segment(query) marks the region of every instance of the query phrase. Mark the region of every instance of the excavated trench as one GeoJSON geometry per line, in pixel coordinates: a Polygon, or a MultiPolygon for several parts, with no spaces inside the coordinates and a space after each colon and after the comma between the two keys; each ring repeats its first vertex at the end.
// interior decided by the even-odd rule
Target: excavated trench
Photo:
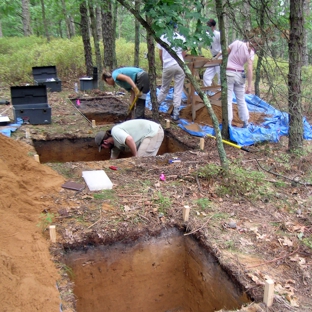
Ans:
{"type": "MultiPolygon", "coordinates": [[[[159,236],[140,235],[138,240],[124,238],[127,243],[121,241],[95,246],[90,243],[81,243],[81,247],[67,248],[62,260],[68,268],[69,275],[73,283],[73,290],[76,300],[76,312],[118,311],[137,312],[210,312],[222,309],[234,310],[251,301],[234,276],[227,270],[221,267],[216,257],[209,252],[208,248],[190,236],[186,236],[176,228],[163,230],[159,236]]],[[[62,138],[49,141],[33,140],[33,143],[42,163],[54,162],[100,161],[109,159],[109,150],[103,150],[99,153],[93,138],[62,138]]],[[[81,101],[78,109],[90,120],[96,120],[97,124],[114,123],[123,121],[125,109],[124,103],[114,103],[115,110],[113,114],[109,108],[104,112],[101,103],[87,101],[81,101]]],[[[180,142],[165,131],[165,137],[158,154],[181,152],[189,150],[189,147],[180,142]]],[[[124,154],[120,157],[127,157],[131,155],[124,154]]]]}
{"type": "Polygon", "coordinates": [[[173,228],[162,232],[159,237],[151,237],[145,236],[131,243],[124,244],[120,242],[109,245],[103,245],[99,247],[89,247],[82,250],[68,251],[64,256],[64,263],[71,269],[71,277],[74,284],[74,292],[76,299],[76,308],[78,312],[116,311],[139,312],[184,312],[188,311],[199,312],[212,312],[220,309],[233,310],[239,308],[250,300],[234,277],[222,269],[215,257],[199,244],[196,239],[182,234],[179,230],[173,228]]]}
{"type": "MultiPolygon", "coordinates": [[[[33,144],[36,151],[40,158],[40,163],[55,162],[69,162],[92,161],[98,161],[109,160],[110,156],[110,150],[104,148],[100,153],[94,141],[94,137],[90,138],[74,138],[76,139],[63,138],[51,140],[37,140],[33,139],[33,144]]],[[[163,141],[157,155],[162,155],[168,153],[173,153],[186,151],[190,148],[171,137],[166,133],[163,141]]],[[[121,153],[120,158],[130,157],[131,153],[121,153]]]]}

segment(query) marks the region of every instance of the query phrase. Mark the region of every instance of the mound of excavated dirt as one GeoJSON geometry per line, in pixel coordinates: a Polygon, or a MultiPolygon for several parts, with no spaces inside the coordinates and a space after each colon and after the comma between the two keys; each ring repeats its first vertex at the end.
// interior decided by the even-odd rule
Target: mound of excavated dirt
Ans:
{"type": "Polygon", "coordinates": [[[44,311],[59,311],[60,300],[56,285],[56,281],[59,277],[49,251],[49,241],[42,236],[41,228],[37,226],[40,222],[40,212],[49,210],[54,204],[53,195],[57,193],[64,179],[47,166],[39,164],[29,155],[30,147],[19,141],[15,141],[0,134],[0,211],[1,215],[0,232],[0,268],[1,274],[0,291],[1,311],[19,311],[23,312],[44,311]]]}
{"type": "MultiPolygon", "coordinates": [[[[196,117],[194,121],[194,122],[210,126],[212,127],[213,125],[211,118],[206,107],[203,107],[196,112],[196,117]]],[[[260,124],[263,120],[266,115],[262,113],[254,113],[250,112],[250,117],[249,122],[256,124],[260,124]]],[[[191,121],[192,119],[192,105],[188,105],[187,107],[181,110],[180,115],[181,118],[186,119],[191,121]]],[[[233,118],[232,125],[235,126],[241,127],[243,122],[239,119],[237,105],[233,104],[233,118]]],[[[222,109],[221,107],[216,105],[212,105],[213,110],[215,114],[218,119],[219,123],[222,123],[222,109]]]]}

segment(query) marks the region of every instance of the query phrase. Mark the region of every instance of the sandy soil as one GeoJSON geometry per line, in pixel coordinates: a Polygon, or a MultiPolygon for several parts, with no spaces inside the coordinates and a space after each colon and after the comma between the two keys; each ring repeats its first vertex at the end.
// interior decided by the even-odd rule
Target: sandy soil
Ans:
{"type": "Polygon", "coordinates": [[[41,228],[36,225],[41,223],[39,216],[41,212],[50,210],[54,206],[61,184],[65,181],[62,177],[48,167],[40,164],[27,155],[31,151],[30,146],[20,141],[15,141],[0,134],[0,211],[1,215],[0,232],[0,250],[1,259],[0,263],[1,279],[0,287],[1,311],[19,311],[23,312],[38,311],[58,311],[60,303],[59,293],[55,282],[59,279],[58,271],[51,259],[51,255],[49,251],[49,241],[43,236],[41,228]]]}

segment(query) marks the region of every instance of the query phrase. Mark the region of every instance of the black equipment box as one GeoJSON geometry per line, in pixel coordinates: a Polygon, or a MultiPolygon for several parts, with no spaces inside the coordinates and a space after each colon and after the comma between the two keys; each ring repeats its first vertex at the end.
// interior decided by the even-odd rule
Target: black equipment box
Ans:
{"type": "Polygon", "coordinates": [[[93,76],[91,77],[85,77],[79,78],[80,84],[80,90],[83,91],[95,89],[97,89],[98,85],[98,74],[97,67],[93,67],[93,76]]]}
{"type": "Polygon", "coordinates": [[[54,91],[61,91],[61,80],[57,77],[56,66],[45,66],[41,67],[32,67],[32,71],[34,79],[36,85],[44,85],[53,92],[54,91]]]}
{"type": "Polygon", "coordinates": [[[17,122],[18,117],[22,119],[23,123],[30,124],[51,124],[51,108],[48,104],[47,95],[47,89],[45,85],[39,85],[37,86],[19,86],[11,87],[11,101],[13,108],[14,122],[17,122]]]}

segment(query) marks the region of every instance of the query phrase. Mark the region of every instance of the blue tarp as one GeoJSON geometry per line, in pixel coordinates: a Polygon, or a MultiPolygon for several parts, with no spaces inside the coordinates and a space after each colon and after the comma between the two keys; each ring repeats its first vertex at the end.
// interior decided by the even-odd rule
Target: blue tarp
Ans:
{"type": "Polygon", "coordinates": [[[21,118],[17,118],[17,122],[16,123],[12,123],[5,126],[1,126],[0,129],[0,133],[9,137],[10,137],[12,132],[16,131],[18,127],[19,128],[22,125],[23,121],[21,118]]]}
{"type": "MultiPolygon", "coordinates": [[[[262,142],[266,141],[273,142],[278,142],[280,137],[288,135],[289,125],[289,114],[276,109],[255,95],[246,94],[245,99],[249,112],[262,113],[266,116],[261,124],[257,125],[250,123],[247,128],[243,128],[231,126],[229,128],[230,136],[230,140],[242,146],[247,146],[255,144],[257,142],[262,142]]],[[[192,135],[202,137],[208,134],[215,135],[214,129],[209,126],[202,126],[198,125],[202,131],[193,131],[184,127],[192,123],[183,119],[179,119],[179,127],[192,135]]],[[[169,94],[164,102],[160,104],[159,112],[167,112],[167,111],[171,104],[173,93],[173,88],[171,88],[169,94]]],[[[312,128],[305,118],[303,118],[304,138],[308,140],[312,139],[312,128]]],[[[146,106],[151,109],[149,94],[146,100],[146,106]]],[[[183,93],[183,100],[188,99],[183,93]]],[[[235,96],[232,102],[236,102],[235,96]]],[[[183,109],[184,105],[180,107],[183,109]]]]}

